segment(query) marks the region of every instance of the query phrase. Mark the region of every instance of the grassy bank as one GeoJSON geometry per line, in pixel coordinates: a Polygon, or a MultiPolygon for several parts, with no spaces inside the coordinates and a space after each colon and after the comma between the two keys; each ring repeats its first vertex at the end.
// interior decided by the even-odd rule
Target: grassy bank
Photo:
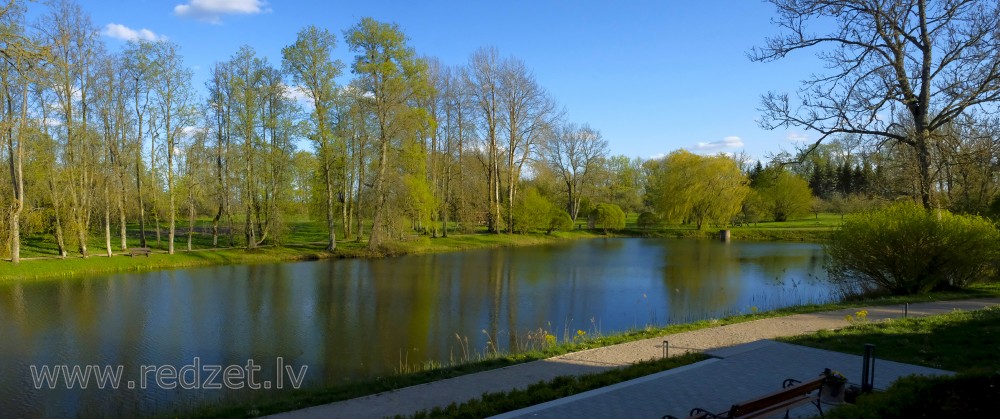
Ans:
{"type": "Polygon", "coordinates": [[[324,243],[287,244],[283,246],[266,246],[251,250],[240,248],[177,250],[170,256],[163,250],[154,248],[151,255],[132,257],[120,252],[109,258],[102,253],[85,258],[71,255],[65,258],[39,257],[25,259],[18,265],[0,262],[0,282],[22,280],[62,278],[122,272],[134,272],[228,264],[247,264],[339,258],[373,258],[404,255],[448,252],[475,249],[548,244],[583,238],[604,237],[595,232],[580,230],[568,232],[557,232],[550,235],[542,234],[515,235],[478,233],[468,234],[454,234],[447,237],[430,238],[426,236],[414,236],[405,241],[393,242],[380,252],[369,251],[363,242],[351,241],[339,242],[334,252],[326,252],[324,243]]]}
{"type": "MultiPolygon", "coordinates": [[[[780,316],[876,305],[893,305],[905,303],[984,297],[1000,297],[1000,285],[977,286],[969,290],[904,297],[889,297],[828,304],[793,307],[767,312],[760,312],[662,327],[651,327],[583,340],[556,344],[544,349],[511,354],[502,353],[483,358],[478,361],[431,369],[414,373],[389,376],[366,381],[326,388],[302,390],[278,394],[262,395],[252,400],[222,403],[193,412],[181,412],[185,416],[216,418],[225,417],[245,417],[249,415],[264,415],[314,406],[459,376],[547,358],[572,352],[678,333],[780,316]]],[[[551,382],[539,383],[532,393],[558,394],[563,398],[572,389],[582,390],[588,387],[575,379],[561,378],[551,382]]],[[[492,395],[487,397],[488,405],[498,405],[505,409],[514,409],[540,402],[534,396],[517,394],[515,398],[525,404],[515,406],[505,400],[511,397],[491,399],[492,395]]],[[[630,379],[632,373],[624,373],[595,378],[603,386],[630,379]]],[[[439,413],[446,415],[458,412],[466,412],[465,407],[455,406],[439,413]]],[[[664,369],[680,366],[668,363],[639,367],[664,369]]],[[[475,411],[484,412],[483,400],[475,401],[475,411]]]]}
{"type": "Polygon", "coordinates": [[[639,228],[631,223],[623,233],[631,236],[685,238],[716,239],[720,230],[724,228],[730,229],[732,240],[763,241],[824,241],[828,239],[830,233],[842,224],[843,220],[840,215],[825,213],[800,219],[781,222],[764,222],[735,226],[718,226],[706,225],[700,230],[690,225],[679,225],[675,224],[663,225],[652,228],[639,228]]]}
{"type": "MultiPolygon", "coordinates": [[[[475,249],[548,244],[584,238],[605,237],[600,231],[583,229],[564,232],[524,234],[453,233],[446,237],[431,238],[425,235],[412,235],[401,241],[392,242],[377,253],[366,249],[365,243],[352,240],[339,242],[334,252],[326,252],[322,227],[313,222],[291,222],[283,246],[267,246],[252,250],[237,247],[213,248],[208,223],[203,220],[193,240],[193,251],[186,251],[186,235],[178,234],[175,255],[166,255],[166,241],[156,243],[154,235],[147,233],[147,245],[153,249],[153,254],[148,257],[130,257],[118,250],[111,258],[105,256],[103,237],[92,237],[88,245],[91,256],[85,259],[73,253],[65,258],[57,258],[57,247],[52,237],[45,235],[30,237],[22,251],[22,261],[18,266],[0,261],[0,282],[19,280],[62,278],[122,272],[134,272],[226,264],[247,264],[337,258],[377,257],[449,252],[475,249]]],[[[731,237],[735,240],[796,241],[824,241],[833,229],[841,223],[840,217],[832,214],[822,215],[794,221],[761,223],[731,228],[731,237]]],[[[653,237],[715,239],[718,235],[719,227],[705,226],[700,231],[689,225],[666,225],[653,228],[637,228],[633,222],[624,230],[614,233],[615,237],[653,237]]],[[[127,237],[129,247],[140,247],[138,235],[127,237]]],[[[219,243],[228,243],[228,237],[222,236],[219,243]]],[[[117,250],[118,239],[112,241],[117,250]]]]}
{"type": "Polygon", "coordinates": [[[899,380],[886,391],[860,397],[856,405],[849,405],[833,410],[827,417],[846,418],[975,417],[995,414],[1000,402],[1000,347],[1000,308],[992,308],[971,312],[959,312],[917,319],[896,319],[884,322],[859,324],[837,331],[824,331],[811,335],[782,339],[787,342],[860,355],[865,342],[875,344],[877,358],[955,371],[959,374],[953,377],[908,377],[899,380]]]}

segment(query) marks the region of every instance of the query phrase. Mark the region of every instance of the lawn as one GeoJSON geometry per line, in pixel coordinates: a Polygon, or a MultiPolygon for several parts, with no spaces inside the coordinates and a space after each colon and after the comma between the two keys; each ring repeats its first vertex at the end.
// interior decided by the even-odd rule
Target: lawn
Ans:
{"type": "Polygon", "coordinates": [[[842,224],[842,216],[828,212],[796,219],[780,222],[763,222],[747,224],[736,226],[705,224],[699,231],[694,224],[662,224],[656,227],[644,228],[639,228],[636,223],[637,216],[632,214],[627,217],[626,229],[622,233],[630,236],[691,238],[712,239],[716,238],[721,229],[730,229],[732,240],[787,241],[824,241],[832,231],[842,224]]]}
{"type": "Polygon", "coordinates": [[[899,380],[885,392],[862,396],[857,403],[833,410],[827,417],[838,418],[982,417],[995,415],[1000,405],[1000,313],[1000,306],[971,312],[956,312],[944,315],[915,319],[896,319],[884,322],[859,324],[839,331],[823,331],[816,334],[784,339],[786,342],[859,355],[865,342],[875,344],[878,358],[956,371],[957,376],[932,378],[910,377],[899,380]]]}
{"type": "MultiPolygon", "coordinates": [[[[218,249],[212,246],[210,220],[202,220],[194,235],[192,252],[187,250],[186,228],[175,239],[175,255],[166,254],[166,234],[161,232],[161,242],[157,244],[154,233],[147,232],[147,246],[153,250],[150,256],[129,257],[119,249],[120,239],[112,237],[113,257],[106,257],[104,238],[91,236],[88,245],[89,258],[82,258],[77,251],[71,251],[66,258],[58,258],[55,241],[50,234],[25,238],[21,264],[15,265],[0,261],[0,282],[32,279],[61,278],[129,271],[145,271],[211,265],[266,263],[333,258],[379,257],[457,251],[481,248],[539,245],[583,238],[604,237],[599,233],[588,230],[576,230],[565,232],[521,234],[452,233],[447,237],[432,238],[426,235],[413,234],[400,241],[390,242],[381,251],[371,251],[366,248],[366,242],[339,239],[335,252],[326,252],[326,233],[319,223],[303,221],[289,223],[288,233],[281,238],[281,245],[265,245],[251,251],[241,247],[229,247],[229,235],[220,234],[218,249]]],[[[130,230],[127,240],[129,247],[140,247],[138,233],[130,230]]],[[[235,237],[237,246],[243,245],[240,237],[235,237]]]]}

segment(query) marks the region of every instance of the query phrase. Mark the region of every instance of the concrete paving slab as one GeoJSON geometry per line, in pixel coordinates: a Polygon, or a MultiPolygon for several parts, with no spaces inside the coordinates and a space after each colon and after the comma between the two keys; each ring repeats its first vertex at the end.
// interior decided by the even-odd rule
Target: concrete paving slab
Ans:
{"type": "MultiPolygon", "coordinates": [[[[817,377],[826,367],[841,372],[853,383],[861,380],[862,357],[773,341],[745,344],[726,352],[727,356],[711,362],[696,363],[670,374],[661,373],[609,387],[503,414],[494,418],[558,418],[577,417],[600,418],[658,418],[666,414],[685,418],[692,408],[699,407],[712,411],[723,411],[736,402],[749,399],[778,390],[786,378],[805,380],[817,377]]],[[[875,387],[882,390],[900,377],[913,374],[930,375],[952,374],[947,371],[881,360],[875,362],[875,387]]],[[[796,416],[813,417],[819,413],[814,406],[803,406],[792,411],[796,416]]]]}

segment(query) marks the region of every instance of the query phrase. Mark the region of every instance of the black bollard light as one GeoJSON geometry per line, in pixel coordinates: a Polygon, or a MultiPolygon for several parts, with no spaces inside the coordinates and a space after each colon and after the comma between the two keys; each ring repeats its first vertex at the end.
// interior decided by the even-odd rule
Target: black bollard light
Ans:
{"type": "Polygon", "coordinates": [[[874,376],[874,354],[875,344],[864,344],[864,351],[862,373],[862,393],[868,393],[872,392],[874,385],[873,386],[874,376]]]}

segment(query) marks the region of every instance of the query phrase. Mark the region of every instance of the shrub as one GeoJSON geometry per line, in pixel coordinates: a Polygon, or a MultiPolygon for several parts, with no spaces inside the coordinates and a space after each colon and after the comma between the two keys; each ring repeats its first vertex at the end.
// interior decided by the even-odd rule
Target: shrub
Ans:
{"type": "Polygon", "coordinates": [[[534,230],[546,229],[549,224],[549,214],[553,205],[541,195],[535,187],[527,187],[521,193],[515,203],[513,209],[514,213],[513,219],[514,223],[513,230],[521,233],[525,233],[534,230]]]}
{"type": "Polygon", "coordinates": [[[937,377],[911,376],[899,379],[885,392],[868,394],[860,397],[856,405],[846,405],[831,411],[827,418],[908,418],[923,417],[927,418],[964,417],[979,417],[990,416],[996,413],[996,401],[1000,394],[1000,375],[995,374],[963,374],[956,376],[941,376],[937,377]]]}
{"type": "Polygon", "coordinates": [[[965,287],[975,282],[992,279],[995,271],[1000,233],[991,222],[978,216],[956,215],[946,211],[928,211],[912,203],[903,203],[882,209],[863,213],[848,219],[842,227],[834,233],[826,249],[831,259],[828,268],[831,280],[845,286],[845,290],[867,293],[877,291],[887,291],[894,294],[907,294],[922,293],[952,287],[965,287]]]}
{"type": "Polygon", "coordinates": [[[660,223],[660,219],[655,213],[646,211],[640,214],[637,219],[637,225],[641,228],[646,229],[658,226],[660,223]]]}
{"type": "Polygon", "coordinates": [[[760,178],[759,186],[755,186],[755,190],[765,202],[774,221],[781,222],[801,217],[809,213],[812,203],[812,193],[806,180],[779,167],[776,169],[768,168],[760,178]]]}
{"type": "Polygon", "coordinates": [[[557,230],[571,230],[573,227],[573,221],[567,211],[554,205],[550,207],[549,216],[550,217],[547,232],[550,233],[557,230]]]}
{"type": "Polygon", "coordinates": [[[591,214],[595,226],[602,229],[606,235],[611,230],[617,230],[625,228],[625,214],[621,208],[614,204],[603,203],[595,206],[591,214]]]}

